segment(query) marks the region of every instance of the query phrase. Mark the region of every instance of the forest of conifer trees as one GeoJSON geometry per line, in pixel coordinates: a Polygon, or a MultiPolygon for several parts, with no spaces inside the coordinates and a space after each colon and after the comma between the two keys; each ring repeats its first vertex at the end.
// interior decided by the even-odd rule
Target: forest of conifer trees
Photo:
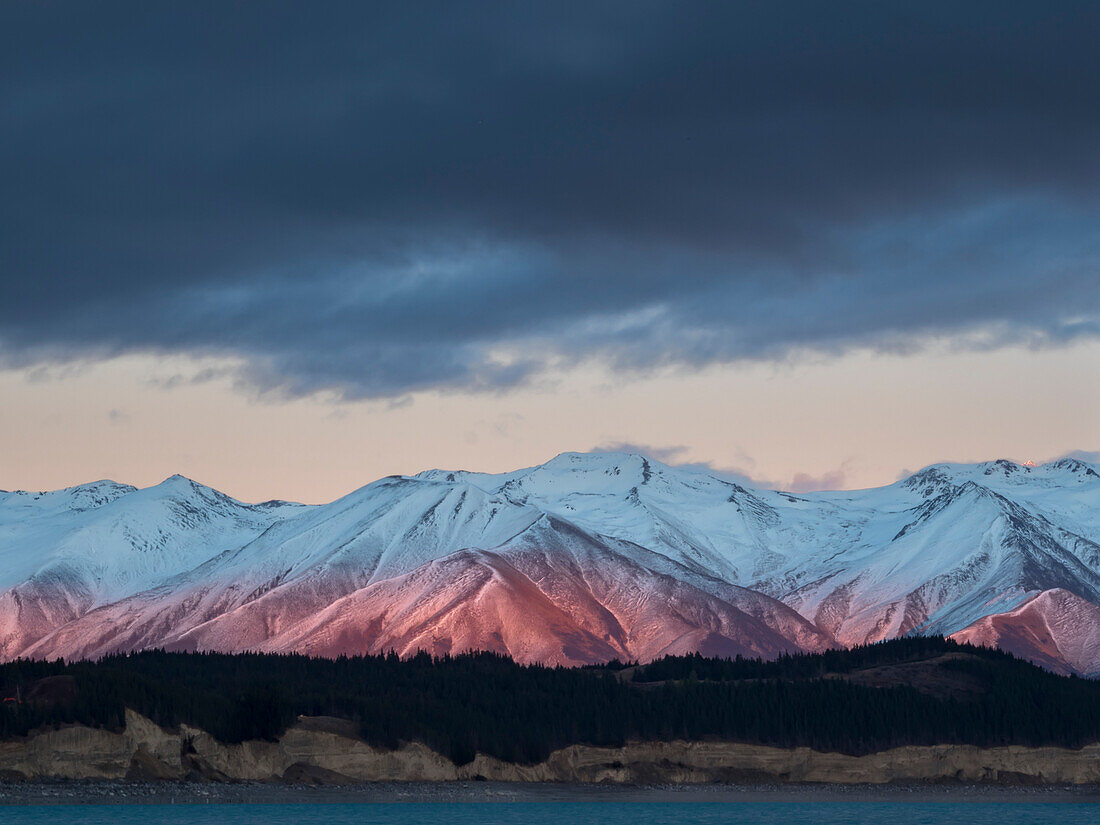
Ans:
{"type": "Polygon", "coordinates": [[[964,743],[985,746],[1009,744],[1079,746],[1100,740],[1100,682],[1057,676],[997,651],[962,647],[941,638],[912,638],[821,654],[786,656],[774,661],[713,659],[697,656],[668,657],[644,666],[620,663],[584,668],[521,667],[505,656],[482,652],[434,659],[425,653],[403,661],[395,655],[316,659],[295,655],[142,652],[89,662],[18,661],[0,665],[0,738],[11,738],[45,726],[76,723],[119,730],[128,707],[169,729],[185,722],[227,742],[276,738],[301,715],[352,719],[365,742],[384,747],[419,741],[463,765],[480,752],[520,764],[540,761],[557,748],[576,743],[613,747],[629,740],[714,739],[860,754],[907,744],[964,743]],[[933,695],[909,685],[867,686],[837,675],[947,655],[965,653],[935,665],[981,688],[969,696],[933,695]]]}

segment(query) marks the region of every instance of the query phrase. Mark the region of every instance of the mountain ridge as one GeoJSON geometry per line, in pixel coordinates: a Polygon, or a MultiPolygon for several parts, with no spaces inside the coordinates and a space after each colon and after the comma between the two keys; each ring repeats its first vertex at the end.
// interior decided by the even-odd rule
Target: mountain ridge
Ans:
{"type": "MultiPolygon", "coordinates": [[[[988,617],[1011,614],[1046,592],[1064,592],[1086,605],[1100,604],[1100,473],[1085,461],[1062,459],[1033,467],[1000,460],[975,464],[935,464],[883,488],[796,494],[748,487],[695,468],[678,468],[636,453],[563,453],[543,464],[499,474],[434,469],[379,479],[325,505],[246,504],[179,475],[144,490],[103,480],[53,493],[0,493],[0,657],[89,657],[144,648],[283,651],[445,653],[472,647],[554,664],[583,664],[613,658],[647,660],[671,652],[764,656],[861,644],[913,633],[968,634],[994,643],[1011,636],[1015,653],[1029,655],[1018,634],[988,617]]],[[[1056,670],[1090,675],[1100,671],[1100,640],[1073,649],[1036,640],[1033,656],[1056,670]]],[[[1100,615],[1081,607],[1076,613],[1100,624],[1100,615]]]]}

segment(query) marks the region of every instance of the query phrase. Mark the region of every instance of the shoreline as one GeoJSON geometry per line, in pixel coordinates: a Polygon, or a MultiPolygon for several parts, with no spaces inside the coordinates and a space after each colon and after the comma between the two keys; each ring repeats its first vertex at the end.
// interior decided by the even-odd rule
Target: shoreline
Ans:
{"type": "Polygon", "coordinates": [[[166,730],[128,709],[125,729],[117,732],[74,726],[45,731],[25,739],[0,742],[0,799],[108,800],[119,799],[223,801],[274,800],[286,797],[328,797],[353,801],[548,798],[563,791],[568,798],[623,797],[630,792],[654,799],[652,788],[674,789],[678,800],[700,795],[713,799],[720,793],[767,793],[771,797],[810,793],[819,799],[826,788],[845,800],[861,789],[879,798],[902,789],[926,789],[1001,788],[1031,799],[1052,789],[1075,787],[1071,798],[1084,798],[1100,786],[1100,743],[1078,749],[1008,746],[989,748],[955,745],[905,746],[858,756],[812,750],[715,741],[629,742],[617,748],[572,745],[553,752],[535,765],[510,763],[479,753],[461,766],[418,742],[383,751],[347,735],[346,723],[319,717],[303,717],[276,741],[248,740],[238,744],[224,744],[198,729],[166,730]]]}
{"type": "Polygon", "coordinates": [[[1100,803],[1100,785],[1034,785],[939,783],[870,784],[677,784],[637,785],[458,781],[454,782],[381,782],[340,785],[315,785],[250,782],[218,783],[166,781],[93,780],[0,781],[0,806],[42,805],[197,804],[351,804],[452,803],[684,802],[717,803],[787,802],[1042,803],[1100,803]]]}

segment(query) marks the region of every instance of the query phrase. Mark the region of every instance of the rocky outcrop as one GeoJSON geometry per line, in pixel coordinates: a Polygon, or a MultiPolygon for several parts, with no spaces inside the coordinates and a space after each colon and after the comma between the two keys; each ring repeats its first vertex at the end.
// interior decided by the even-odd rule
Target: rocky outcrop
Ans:
{"type": "Polygon", "coordinates": [[[125,731],[113,732],[76,726],[40,732],[23,739],[0,742],[0,777],[35,779],[182,779],[276,781],[323,783],[390,781],[449,781],[481,778],[500,781],[607,783],[800,782],[835,783],[875,783],[935,781],[1076,784],[1100,783],[1100,743],[1082,749],[1007,747],[987,748],[947,745],[906,747],[860,756],[722,742],[635,742],[616,749],[573,745],[554,752],[545,762],[520,766],[482,755],[461,767],[419,743],[392,750],[376,749],[352,736],[348,725],[337,720],[303,718],[277,742],[220,743],[205,732],[184,726],[177,732],[166,731],[136,713],[127,712],[125,731]]]}

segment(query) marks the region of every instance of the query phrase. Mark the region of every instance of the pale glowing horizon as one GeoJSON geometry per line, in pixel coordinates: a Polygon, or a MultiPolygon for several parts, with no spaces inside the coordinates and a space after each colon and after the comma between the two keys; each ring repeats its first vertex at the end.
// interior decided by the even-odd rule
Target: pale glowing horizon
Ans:
{"type": "Polygon", "coordinates": [[[1033,350],[1019,347],[980,352],[953,351],[947,347],[911,355],[862,352],[777,363],[755,362],[624,377],[592,364],[543,377],[531,385],[492,393],[416,393],[397,401],[339,402],[323,396],[265,399],[234,382],[227,362],[176,357],[129,356],[83,366],[0,372],[0,489],[53,490],[105,478],[145,488],[177,472],[245,501],[281,499],[323,504],[384,476],[435,468],[501,472],[542,463],[560,453],[626,446],[668,463],[709,463],[715,470],[748,476],[756,485],[784,489],[855,489],[888,484],[907,473],[941,461],[1044,460],[1100,447],[1100,382],[1081,378],[1100,374],[1100,342],[1082,342],[1068,347],[1033,350]]]}

